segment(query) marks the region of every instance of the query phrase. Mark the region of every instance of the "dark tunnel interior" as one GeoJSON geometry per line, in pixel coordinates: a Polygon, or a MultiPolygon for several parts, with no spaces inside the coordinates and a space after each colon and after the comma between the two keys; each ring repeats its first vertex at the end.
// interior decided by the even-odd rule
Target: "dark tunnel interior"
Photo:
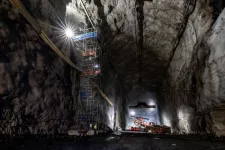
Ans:
{"type": "MultiPolygon", "coordinates": [[[[225,133],[225,72],[224,68],[225,62],[225,0],[220,0],[0,0],[0,149],[17,149],[8,147],[7,142],[12,141],[19,144],[18,149],[33,149],[35,144],[26,140],[31,138],[46,141],[57,138],[70,140],[81,136],[79,140],[73,141],[74,146],[62,147],[60,149],[86,149],[97,148],[95,144],[105,140],[108,145],[101,145],[99,149],[151,149],[193,149],[190,145],[197,142],[196,149],[225,149],[224,139],[225,133]],[[184,143],[193,138],[193,143],[184,143]],[[142,141],[135,144],[137,138],[142,141]],[[172,140],[181,139],[177,143],[172,140]],[[128,140],[128,145],[122,145],[128,140]],[[30,143],[28,148],[26,143],[30,143]]],[[[48,145],[46,149],[58,149],[48,145]]]]}

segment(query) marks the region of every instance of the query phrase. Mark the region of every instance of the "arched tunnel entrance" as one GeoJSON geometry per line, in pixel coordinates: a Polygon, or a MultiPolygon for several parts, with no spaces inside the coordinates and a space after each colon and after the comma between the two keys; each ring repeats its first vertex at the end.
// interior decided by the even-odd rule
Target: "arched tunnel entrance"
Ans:
{"type": "MultiPolygon", "coordinates": [[[[225,131],[225,86],[224,77],[225,19],[224,1],[220,0],[216,1],[205,0],[71,0],[0,0],[0,142],[0,149],[13,149],[9,143],[15,143],[15,147],[19,149],[25,145],[26,149],[32,149],[38,144],[42,150],[43,143],[35,143],[41,139],[45,142],[51,139],[74,140],[69,149],[99,149],[121,149],[193,149],[193,145],[196,145],[195,149],[225,149],[224,141],[225,131]],[[82,137],[78,141],[75,137],[82,137]],[[18,141],[25,143],[20,145],[18,141]],[[34,141],[34,145],[30,144],[34,141]]],[[[48,144],[48,149],[56,149],[58,148],[48,144]]]]}
{"type": "Polygon", "coordinates": [[[126,122],[127,120],[126,129],[130,130],[132,128],[144,126],[149,125],[152,123],[160,125],[161,124],[160,121],[158,107],[157,98],[155,93],[149,92],[141,92],[144,90],[139,90],[135,89],[129,93],[129,97],[132,98],[128,103],[128,112],[126,122]],[[144,125],[135,122],[136,119],[137,121],[137,118],[142,118],[145,125],[143,124],[144,125]]]}

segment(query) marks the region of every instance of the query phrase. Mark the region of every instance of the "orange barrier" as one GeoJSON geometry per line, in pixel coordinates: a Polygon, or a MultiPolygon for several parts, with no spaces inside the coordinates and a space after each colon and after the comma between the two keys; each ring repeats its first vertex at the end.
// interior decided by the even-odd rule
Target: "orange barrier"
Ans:
{"type": "Polygon", "coordinates": [[[83,54],[81,55],[86,56],[91,56],[96,57],[96,51],[94,50],[87,50],[81,53],[83,54]]]}

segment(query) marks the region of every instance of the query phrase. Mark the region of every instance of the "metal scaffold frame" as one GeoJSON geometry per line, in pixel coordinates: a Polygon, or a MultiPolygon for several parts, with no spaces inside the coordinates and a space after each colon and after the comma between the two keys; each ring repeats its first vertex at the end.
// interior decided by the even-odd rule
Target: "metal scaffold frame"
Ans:
{"type": "Polygon", "coordinates": [[[98,46],[97,36],[97,32],[95,29],[91,28],[85,28],[79,30],[78,35],[73,38],[74,41],[80,41],[79,43],[81,51],[82,57],[82,59],[79,65],[82,70],[83,70],[83,74],[80,75],[80,83],[79,100],[81,104],[81,111],[78,115],[78,121],[80,125],[81,126],[79,127],[84,126],[84,128],[88,128],[90,123],[91,124],[97,121],[95,117],[98,117],[99,111],[99,98],[97,95],[97,90],[98,90],[92,83],[93,81],[99,85],[100,85],[100,78],[99,74],[101,73],[100,65],[101,55],[101,50],[98,46]]]}
{"type": "MultiPolygon", "coordinates": [[[[26,9],[23,4],[20,0],[9,0],[9,1],[24,17],[34,29],[45,43],[50,47],[52,51],[58,55],[60,57],[68,64],[82,74],[84,74],[85,80],[86,80],[93,86],[91,86],[93,93],[99,92],[98,97],[94,94],[95,96],[89,97],[87,102],[95,102],[89,106],[92,106],[86,108],[90,108],[91,118],[87,121],[89,122],[95,119],[96,118],[93,114],[97,114],[96,116],[98,116],[98,105],[98,100],[100,100],[100,95],[107,101],[110,106],[114,105],[98,85],[101,85],[101,81],[99,75],[101,72],[101,70],[94,70],[97,71],[94,75],[90,76],[85,74],[85,72],[81,69],[83,63],[80,64],[81,66],[79,66],[76,64],[58,48],[42,28],[39,24],[40,22],[29,13],[26,9]],[[96,109],[93,109],[92,105],[93,106],[97,106],[96,109]],[[97,112],[97,113],[94,113],[94,110],[97,112]]],[[[83,29],[79,31],[81,33],[76,33],[77,36],[71,37],[68,38],[74,39],[75,42],[78,41],[76,44],[80,49],[82,47],[82,52],[85,52],[86,56],[83,57],[82,62],[87,61],[88,61],[90,57],[87,56],[92,55],[91,58],[94,58],[98,61],[92,61],[92,65],[93,67],[93,62],[98,63],[100,69],[101,53],[102,55],[102,53],[97,41],[97,33],[92,23],[93,28],[89,29],[83,29]],[[89,52],[86,46],[90,44],[84,44],[86,43],[90,43],[87,41],[90,41],[90,42],[93,47],[89,47],[93,50],[89,52]],[[80,42],[84,45],[80,46],[80,42]]],[[[87,15],[89,15],[88,14],[84,5],[83,6],[84,8],[87,15]]],[[[85,112],[84,106],[81,112],[85,112]]],[[[90,17],[88,16],[89,20],[91,21],[90,17]]],[[[79,97],[80,103],[80,98],[80,94],[79,97]]],[[[77,116],[74,117],[77,118],[77,116]]]]}

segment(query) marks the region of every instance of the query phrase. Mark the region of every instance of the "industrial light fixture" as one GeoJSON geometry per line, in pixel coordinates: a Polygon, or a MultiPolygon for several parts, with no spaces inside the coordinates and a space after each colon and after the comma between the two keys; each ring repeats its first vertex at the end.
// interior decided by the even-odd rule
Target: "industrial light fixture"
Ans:
{"type": "Polygon", "coordinates": [[[73,30],[69,28],[65,29],[65,32],[66,36],[70,38],[74,36],[73,30]]]}
{"type": "Polygon", "coordinates": [[[131,111],[130,114],[132,116],[134,116],[136,113],[133,111],[131,111]]]}
{"type": "Polygon", "coordinates": [[[99,65],[97,64],[93,67],[98,68],[99,68],[99,65]]]}
{"type": "Polygon", "coordinates": [[[155,105],[154,101],[150,101],[150,104],[151,106],[155,105]]]}

